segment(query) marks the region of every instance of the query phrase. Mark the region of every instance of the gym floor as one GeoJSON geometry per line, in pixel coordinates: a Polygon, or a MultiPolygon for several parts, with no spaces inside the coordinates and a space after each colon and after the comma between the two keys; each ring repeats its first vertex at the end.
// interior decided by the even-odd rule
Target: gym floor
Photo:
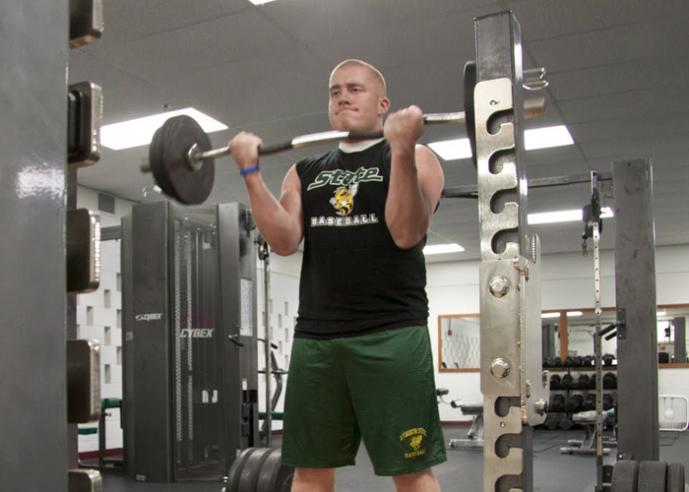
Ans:
{"type": "MultiPolygon", "coordinates": [[[[593,492],[595,483],[595,456],[573,456],[560,454],[559,449],[569,439],[581,439],[584,431],[539,431],[534,433],[534,491],[553,492],[593,492]]],[[[449,492],[481,492],[482,474],[482,449],[448,449],[448,461],[434,469],[443,490],[449,492]]],[[[363,445],[357,457],[356,466],[339,469],[336,475],[336,492],[372,491],[395,492],[391,479],[375,476],[363,445]]],[[[206,492],[220,492],[221,486],[217,483],[155,484],[140,483],[127,479],[118,471],[104,471],[104,492],[161,492],[165,491],[206,492]]],[[[689,433],[660,432],[660,460],[682,463],[689,470],[689,433]]],[[[465,437],[467,428],[445,428],[445,439],[465,437]]],[[[279,438],[274,444],[279,447],[279,438]]]]}

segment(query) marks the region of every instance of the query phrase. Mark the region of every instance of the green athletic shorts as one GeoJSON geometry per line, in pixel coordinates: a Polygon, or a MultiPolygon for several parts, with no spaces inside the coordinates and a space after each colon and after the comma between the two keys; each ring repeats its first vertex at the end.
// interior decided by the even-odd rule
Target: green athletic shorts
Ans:
{"type": "Polygon", "coordinates": [[[446,461],[444,442],[438,411],[429,334],[426,326],[414,326],[337,339],[316,339],[294,338],[286,392],[282,455],[283,464],[304,468],[325,468],[353,465],[362,437],[377,475],[391,476],[417,472],[446,461]]]}

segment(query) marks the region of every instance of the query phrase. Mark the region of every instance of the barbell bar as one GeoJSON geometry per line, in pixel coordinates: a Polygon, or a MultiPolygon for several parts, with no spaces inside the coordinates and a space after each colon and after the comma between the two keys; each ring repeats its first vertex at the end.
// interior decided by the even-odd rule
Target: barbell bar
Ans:
{"type": "MultiPolygon", "coordinates": [[[[267,145],[259,146],[258,155],[270,155],[318,144],[347,140],[362,140],[383,138],[383,131],[341,131],[333,130],[297,136],[288,141],[267,145]]],[[[186,153],[186,162],[191,170],[196,171],[203,167],[203,160],[232,155],[229,146],[203,151],[199,150],[199,145],[195,142],[186,153]]],[[[424,114],[423,119],[424,125],[444,124],[448,123],[461,124],[466,124],[465,111],[446,113],[432,113],[424,114]]],[[[142,172],[146,173],[151,171],[150,163],[142,163],[141,168],[142,172]]],[[[172,118],[181,118],[177,116],[172,118]]]]}
{"type": "MultiPolygon", "coordinates": [[[[298,136],[288,141],[266,146],[260,146],[258,150],[259,155],[269,155],[317,144],[346,140],[362,140],[383,138],[383,131],[340,131],[334,130],[298,136]]],[[[466,124],[465,111],[446,113],[434,113],[424,114],[423,119],[424,125],[443,124],[449,123],[460,124],[466,124]]],[[[219,157],[232,154],[228,146],[203,152],[198,151],[198,146],[193,146],[189,150],[187,155],[190,166],[196,169],[201,161],[205,159],[219,157]]]]}
{"type": "MultiPolygon", "coordinates": [[[[149,148],[148,162],[141,165],[141,172],[152,172],[156,183],[166,195],[184,204],[190,205],[199,204],[205,201],[211,193],[214,182],[214,158],[231,154],[229,146],[213,149],[208,136],[194,119],[185,115],[171,117],[155,132],[149,148]]],[[[476,68],[474,62],[466,62],[464,69],[464,97],[465,111],[442,113],[428,113],[423,116],[424,125],[457,124],[465,124],[474,157],[476,155],[475,146],[475,138],[473,96],[476,83],[476,68]]],[[[260,146],[258,150],[259,155],[269,155],[313,145],[337,141],[375,139],[383,137],[383,130],[375,131],[328,131],[298,136],[288,141],[260,146]]],[[[543,115],[546,100],[541,97],[525,99],[524,116],[529,118],[543,115]]]]}
{"type": "MultiPolygon", "coordinates": [[[[184,204],[199,204],[206,200],[212,190],[214,178],[214,158],[232,154],[228,146],[215,149],[211,148],[208,136],[194,119],[185,115],[180,115],[168,119],[154,134],[149,150],[149,161],[141,165],[141,172],[152,172],[156,182],[165,194],[184,204]]],[[[269,155],[318,144],[346,140],[361,140],[383,138],[383,131],[339,131],[335,130],[297,136],[288,141],[259,146],[258,155],[269,155]]],[[[453,124],[466,124],[465,111],[451,113],[430,113],[424,115],[424,125],[453,124]]]]}

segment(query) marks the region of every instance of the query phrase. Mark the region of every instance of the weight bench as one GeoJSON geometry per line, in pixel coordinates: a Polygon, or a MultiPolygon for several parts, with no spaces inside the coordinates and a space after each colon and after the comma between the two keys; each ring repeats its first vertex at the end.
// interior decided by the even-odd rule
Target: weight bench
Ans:
{"type": "MultiPolygon", "coordinates": [[[[583,440],[571,439],[567,441],[567,445],[560,448],[560,454],[591,455],[596,455],[596,411],[587,411],[585,412],[579,412],[573,415],[573,422],[582,426],[585,430],[585,436],[583,440]]],[[[603,437],[603,444],[610,447],[603,447],[603,454],[608,456],[611,447],[618,447],[615,438],[603,437]]],[[[604,412],[604,423],[612,414],[613,410],[604,412]]]]}
{"type": "Polygon", "coordinates": [[[472,425],[467,433],[467,437],[462,439],[450,439],[448,444],[450,448],[468,447],[470,448],[479,447],[483,447],[484,440],[483,403],[470,405],[458,404],[456,400],[450,403],[453,408],[459,408],[464,415],[472,415],[472,425]]]}

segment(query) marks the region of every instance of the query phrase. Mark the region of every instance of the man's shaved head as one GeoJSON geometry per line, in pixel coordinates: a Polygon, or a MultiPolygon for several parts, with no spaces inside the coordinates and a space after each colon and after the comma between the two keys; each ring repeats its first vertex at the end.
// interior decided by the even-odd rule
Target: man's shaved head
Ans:
{"type": "Polygon", "coordinates": [[[385,79],[380,71],[372,65],[360,59],[347,59],[335,66],[330,75],[329,80],[330,82],[332,79],[334,74],[340,69],[347,66],[359,66],[368,70],[377,82],[381,91],[380,96],[387,96],[387,88],[385,79]]]}

